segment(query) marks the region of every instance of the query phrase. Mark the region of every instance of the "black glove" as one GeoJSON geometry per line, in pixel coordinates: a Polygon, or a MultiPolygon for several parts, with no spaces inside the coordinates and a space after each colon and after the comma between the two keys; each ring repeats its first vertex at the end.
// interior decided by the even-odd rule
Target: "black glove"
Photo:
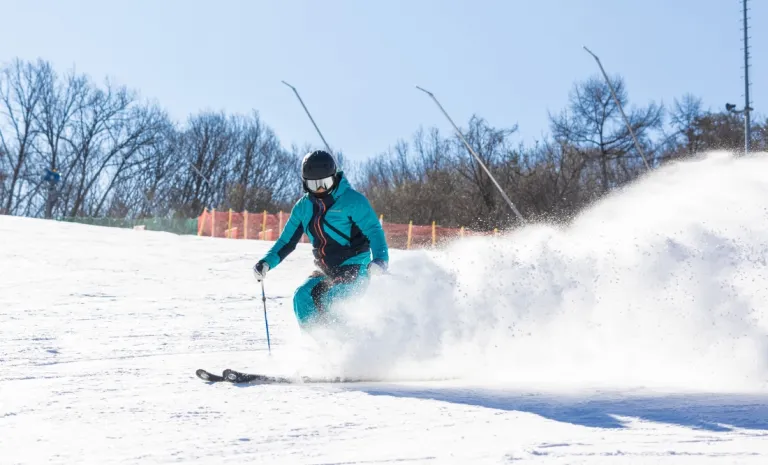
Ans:
{"type": "Polygon", "coordinates": [[[260,282],[264,279],[269,269],[269,265],[265,261],[261,260],[254,266],[253,270],[255,278],[260,282]]]}
{"type": "Polygon", "coordinates": [[[387,273],[388,266],[387,262],[380,259],[375,259],[368,264],[368,271],[369,275],[379,275],[387,273]]]}

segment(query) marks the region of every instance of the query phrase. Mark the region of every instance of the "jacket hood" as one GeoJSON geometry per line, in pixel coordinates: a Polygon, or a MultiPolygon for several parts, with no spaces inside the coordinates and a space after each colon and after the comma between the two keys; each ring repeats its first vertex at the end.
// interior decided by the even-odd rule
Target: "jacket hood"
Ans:
{"type": "Polygon", "coordinates": [[[349,189],[351,189],[351,185],[345,176],[343,171],[338,171],[337,176],[338,174],[338,186],[330,194],[335,198],[337,198],[349,189]]]}

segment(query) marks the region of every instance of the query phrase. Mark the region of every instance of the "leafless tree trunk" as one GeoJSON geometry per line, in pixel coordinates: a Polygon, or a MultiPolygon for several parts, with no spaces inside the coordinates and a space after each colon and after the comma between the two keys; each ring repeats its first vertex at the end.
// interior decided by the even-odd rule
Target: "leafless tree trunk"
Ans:
{"type": "Polygon", "coordinates": [[[43,83],[41,76],[41,66],[23,62],[17,59],[0,71],[0,142],[0,150],[5,156],[0,159],[0,168],[10,174],[4,184],[3,192],[4,210],[11,215],[17,213],[25,192],[29,187],[28,182],[33,181],[25,170],[29,168],[30,159],[34,152],[35,139],[37,134],[34,125],[34,118],[41,98],[43,83]]]}
{"type": "Polygon", "coordinates": [[[231,161],[236,145],[236,140],[224,114],[204,113],[191,117],[187,128],[179,139],[180,145],[179,151],[181,158],[188,166],[177,174],[175,184],[174,208],[190,218],[200,214],[204,206],[212,208],[221,207],[228,178],[227,167],[231,161]]]}
{"type": "MultiPolygon", "coordinates": [[[[68,164],[68,158],[72,152],[67,147],[66,141],[72,138],[73,119],[76,114],[83,111],[90,85],[85,77],[72,74],[65,77],[65,83],[59,82],[58,76],[53,70],[49,63],[45,63],[42,69],[42,92],[39,110],[35,116],[35,125],[40,135],[40,157],[49,170],[59,172],[62,166],[68,164]]],[[[56,204],[57,186],[51,181],[46,190],[44,213],[44,218],[51,218],[56,204]]]]}
{"type": "MultiPolygon", "coordinates": [[[[470,119],[468,129],[465,133],[465,137],[483,163],[491,171],[507,153],[509,149],[508,137],[516,131],[517,127],[506,129],[498,129],[490,127],[482,118],[474,116],[470,119]]],[[[476,160],[466,149],[457,136],[455,140],[456,147],[458,172],[475,186],[485,209],[485,213],[489,214],[495,210],[497,197],[496,188],[487,174],[476,160]]]]}
{"type": "MultiPolygon", "coordinates": [[[[597,162],[601,192],[604,193],[617,186],[634,178],[642,169],[640,154],[635,153],[632,137],[604,80],[596,77],[575,85],[571,94],[569,108],[556,117],[550,117],[554,137],[559,143],[576,147],[591,163],[597,162]]],[[[628,96],[622,78],[615,78],[612,83],[619,101],[626,112],[632,128],[639,141],[647,145],[651,131],[660,128],[663,109],[653,103],[644,108],[627,110],[628,96]]]]}
{"type": "Polygon", "coordinates": [[[266,127],[255,112],[250,118],[234,117],[230,122],[237,136],[237,152],[234,160],[233,171],[236,181],[230,188],[227,205],[237,211],[249,210],[258,211],[275,207],[274,201],[281,198],[282,194],[301,182],[299,177],[286,175],[292,171],[294,160],[282,148],[272,130],[266,127]]]}
{"type": "Polygon", "coordinates": [[[93,216],[100,215],[103,207],[116,183],[138,163],[134,156],[143,148],[152,145],[162,132],[168,118],[157,108],[139,104],[132,93],[123,87],[114,89],[109,83],[104,90],[91,88],[86,98],[85,104],[77,108],[74,117],[74,128],[72,136],[67,141],[73,154],[69,167],[65,170],[64,178],[70,181],[72,192],[71,202],[68,206],[70,216],[86,215],[93,216]]]}

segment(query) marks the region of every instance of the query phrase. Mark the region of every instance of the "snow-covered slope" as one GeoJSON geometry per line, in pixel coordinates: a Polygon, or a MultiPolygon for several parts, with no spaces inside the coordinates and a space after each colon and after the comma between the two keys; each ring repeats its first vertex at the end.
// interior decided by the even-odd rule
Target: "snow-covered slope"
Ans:
{"type": "Polygon", "coordinates": [[[292,314],[291,294],[312,269],[310,250],[304,244],[268,276],[266,291],[272,354],[268,356],[261,293],[249,269],[271,244],[96,227],[0,216],[0,464],[207,463],[451,463],[767,463],[768,450],[768,158],[735,159],[714,153],[708,159],[667,167],[593,207],[565,230],[537,224],[500,238],[469,238],[440,251],[393,251],[392,275],[373,281],[365,297],[340,309],[344,324],[311,337],[300,335],[292,314]],[[365,376],[382,381],[340,385],[270,386],[208,385],[193,376],[199,366],[215,372],[227,367],[263,373],[365,376]]]}

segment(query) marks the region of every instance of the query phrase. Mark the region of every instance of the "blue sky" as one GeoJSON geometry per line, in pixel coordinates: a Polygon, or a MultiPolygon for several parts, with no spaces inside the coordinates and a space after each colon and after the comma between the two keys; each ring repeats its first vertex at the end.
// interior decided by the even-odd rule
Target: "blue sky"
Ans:
{"type": "MultiPolygon", "coordinates": [[[[180,1],[134,0],[125,2],[8,0],[0,8],[0,63],[16,58],[50,60],[59,71],[73,68],[99,81],[107,77],[164,106],[175,120],[183,122],[189,115],[205,109],[246,114],[255,108],[284,144],[322,143],[294,95],[281,79],[295,85],[330,144],[357,161],[386,150],[400,138],[409,138],[420,127],[438,127],[448,133],[450,126],[433,102],[413,86],[419,85],[433,91],[453,119],[462,126],[474,112],[498,127],[519,126],[518,140],[530,143],[548,131],[548,113],[564,109],[573,83],[600,73],[594,61],[581,47],[585,45],[598,54],[609,73],[620,73],[626,80],[632,104],[667,103],[687,92],[703,97],[705,105],[718,110],[728,101],[743,107],[741,4],[740,0],[526,0],[393,0],[378,3],[370,0],[180,1]]],[[[751,0],[752,105],[761,116],[768,111],[768,1],[751,0]]]]}

